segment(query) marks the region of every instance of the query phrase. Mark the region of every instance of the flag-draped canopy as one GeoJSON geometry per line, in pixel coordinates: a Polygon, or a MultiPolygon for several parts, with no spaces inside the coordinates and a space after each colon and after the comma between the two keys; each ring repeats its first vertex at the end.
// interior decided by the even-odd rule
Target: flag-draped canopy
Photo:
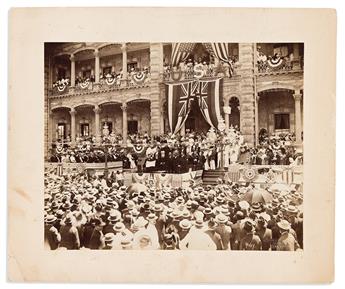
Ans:
{"type": "MultiPolygon", "coordinates": [[[[205,48],[211,55],[219,60],[224,62],[229,65],[229,75],[232,76],[233,74],[233,63],[231,57],[229,53],[228,43],[201,43],[205,48]]],[[[171,63],[173,67],[179,65],[179,63],[184,62],[192,52],[196,44],[197,43],[173,43],[172,48],[171,63]]]]}
{"type": "Polygon", "coordinates": [[[180,131],[188,116],[191,109],[192,103],[193,101],[197,101],[201,112],[205,119],[211,127],[218,129],[219,128],[219,124],[223,122],[221,103],[222,99],[222,79],[218,78],[211,80],[192,80],[185,82],[170,83],[166,84],[166,91],[168,103],[168,112],[169,124],[171,132],[175,134],[180,131]]]}
{"type": "MultiPolygon", "coordinates": [[[[166,93],[168,104],[168,116],[170,129],[172,133],[178,133],[186,120],[191,109],[193,101],[197,101],[198,105],[203,116],[209,125],[214,128],[219,129],[221,128],[220,123],[224,126],[223,109],[221,106],[222,98],[222,79],[218,78],[210,79],[211,78],[204,79],[200,78],[183,81],[177,81],[166,84],[166,93]]],[[[229,52],[228,43],[202,43],[202,44],[209,54],[215,58],[229,65],[229,72],[230,78],[233,74],[233,63],[229,52]]],[[[194,50],[196,43],[173,43],[172,47],[171,64],[174,67],[178,67],[180,63],[185,61],[194,50]]]]}

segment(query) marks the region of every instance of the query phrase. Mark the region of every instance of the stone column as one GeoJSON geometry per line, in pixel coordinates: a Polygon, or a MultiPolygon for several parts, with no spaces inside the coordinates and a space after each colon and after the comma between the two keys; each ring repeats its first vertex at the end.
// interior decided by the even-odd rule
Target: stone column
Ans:
{"type": "Polygon", "coordinates": [[[299,48],[299,43],[294,43],[293,46],[293,64],[292,62],[293,68],[294,70],[298,70],[301,69],[300,61],[299,48]]]}
{"type": "Polygon", "coordinates": [[[54,122],[53,116],[53,112],[50,110],[48,113],[48,130],[47,134],[48,140],[48,145],[50,148],[53,141],[54,136],[53,134],[55,130],[54,129],[53,120],[54,122]]]}
{"type": "Polygon", "coordinates": [[[162,43],[150,43],[150,70],[151,74],[150,91],[150,96],[151,100],[150,104],[151,108],[151,135],[156,135],[160,134],[161,130],[161,102],[164,97],[165,93],[164,89],[166,89],[162,83],[163,61],[163,47],[162,43]]]}
{"type": "MultiPolygon", "coordinates": [[[[231,109],[229,105],[225,105],[223,108],[224,114],[225,130],[226,133],[228,133],[229,129],[229,117],[231,113],[231,109]]],[[[229,100],[226,100],[225,103],[229,103],[229,100]]]]}
{"type": "Polygon", "coordinates": [[[258,111],[260,97],[257,93],[255,99],[255,144],[258,145],[259,143],[259,109],[258,111]]]}
{"type": "Polygon", "coordinates": [[[71,118],[71,145],[73,146],[75,145],[76,137],[76,120],[75,122],[76,111],[73,107],[70,112],[71,118]]]}
{"type": "Polygon", "coordinates": [[[71,65],[71,86],[74,87],[75,85],[75,57],[73,53],[70,57],[71,65]]]}
{"type": "Polygon", "coordinates": [[[128,125],[127,118],[127,104],[125,103],[123,103],[122,107],[121,105],[122,113],[122,121],[123,129],[122,128],[123,143],[126,144],[127,142],[128,125]]]}
{"type": "Polygon", "coordinates": [[[125,43],[123,43],[121,47],[122,53],[122,70],[123,78],[126,79],[127,77],[127,44],[125,43]]]}
{"type": "Polygon", "coordinates": [[[97,48],[94,52],[95,60],[95,83],[97,84],[99,83],[100,75],[100,66],[99,51],[97,48]]]}
{"type": "Polygon", "coordinates": [[[247,141],[249,145],[254,145],[255,139],[255,91],[254,68],[254,57],[255,51],[253,43],[239,43],[239,60],[241,67],[239,71],[240,75],[241,75],[240,86],[241,95],[240,99],[241,105],[240,121],[241,125],[240,129],[246,143],[247,141]]]}
{"type": "Polygon", "coordinates": [[[101,140],[100,125],[100,112],[101,110],[97,104],[94,109],[95,115],[95,131],[96,143],[99,144],[100,144],[101,140]]]}
{"type": "Polygon", "coordinates": [[[301,103],[302,95],[298,92],[300,91],[295,91],[294,97],[295,103],[295,125],[296,143],[301,145],[302,141],[301,135],[302,131],[302,124],[301,107],[301,103]]]}
{"type": "Polygon", "coordinates": [[[160,129],[160,133],[163,134],[164,134],[164,114],[163,109],[162,107],[161,117],[160,122],[161,120],[160,129]]]}

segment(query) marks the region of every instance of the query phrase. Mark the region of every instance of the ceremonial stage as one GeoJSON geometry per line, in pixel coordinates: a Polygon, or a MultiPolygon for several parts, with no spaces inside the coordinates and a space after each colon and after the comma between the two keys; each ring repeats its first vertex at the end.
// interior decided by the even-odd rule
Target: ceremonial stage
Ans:
{"type": "Polygon", "coordinates": [[[145,183],[150,182],[156,185],[156,187],[160,187],[168,185],[175,188],[180,187],[188,187],[192,183],[195,185],[213,185],[217,183],[218,179],[229,182],[242,183],[267,184],[292,184],[301,185],[303,182],[303,166],[269,165],[246,165],[234,164],[223,170],[199,170],[178,174],[168,173],[160,171],[147,173],[143,173],[129,170],[124,170],[121,161],[116,162],[100,163],[45,163],[45,169],[51,172],[54,171],[57,175],[63,175],[73,173],[86,173],[90,176],[98,176],[103,175],[106,169],[109,175],[113,173],[119,172],[123,173],[124,181],[124,185],[128,186],[133,183],[145,183]]]}

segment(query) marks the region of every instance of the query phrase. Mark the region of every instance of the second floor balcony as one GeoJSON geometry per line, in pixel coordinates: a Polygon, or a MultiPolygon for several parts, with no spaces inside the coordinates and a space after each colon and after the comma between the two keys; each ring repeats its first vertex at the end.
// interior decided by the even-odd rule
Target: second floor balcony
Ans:
{"type": "Polygon", "coordinates": [[[146,70],[140,71],[132,72],[125,76],[122,74],[109,73],[100,75],[99,82],[95,82],[95,78],[92,76],[85,78],[78,77],[75,81],[75,86],[71,86],[70,78],[61,79],[55,82],[50,90],[50,98],[57,98],[62,97],[66,95],[79,94],[94,92],[99,91],[107,91],[143,87],[147,87],[150,83],[151,75],[148,69],[144,69],[146,70]]]}

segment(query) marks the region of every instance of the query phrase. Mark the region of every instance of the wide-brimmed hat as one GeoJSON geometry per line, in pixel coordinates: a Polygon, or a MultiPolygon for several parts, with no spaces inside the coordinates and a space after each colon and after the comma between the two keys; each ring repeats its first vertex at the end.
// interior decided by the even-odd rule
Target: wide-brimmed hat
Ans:
{"type": "Polygon", "coordinates": [[[57,219],[55,215],[47,215],[45,218],[45,222],[48,224],[50,224],[54,223],[57,219]]]}
{"type": "Polygon", "coordinates": [[[282,221],[281,219],[281,221],[277,223],[278,227],[285,231],[289,230],[291,229],[291,225],[288,221],[283,219],[282,221]]]}
{"type": "Polygon", "coordinates": [[[163,210],[163,208],[161,204],[155,204],[153,207],[153,211],[158,212],[164,211],[163,210]]]}
{"type": "Polygon", "coordinates": [[[170,217],[174,219],[180,218],[182,215],[182,211],[178,210],[174,210],[170,213],[170,217]]]}
{"type": "Polygon", "coordinates": [[[104,241],[107,243],[113,242],[114,238],[114,233],[110,233],[112,232],[105,234],[104,237],[104,241]]]}
{"type": "Polygon", "coordinates": [[[258,213],[262,211],[262,205],[259,203],[253,203],[251,207],[252,211],[253,211],[258,213]]]}
{"type": "Polygon", "coordinates": [[[122,248],[127,248],[131,246],[133,242],[132,238],[128,237],[130,236],[126,236],[121,240],[121,244],[122,248]]]}
{"type": "Polygon", "coordinates": [[[221,204],[224,203],[224,198],[219,195],[216,197],[216,202],[221,204]]]}
{"type": "Polygon", "coordinates": [[[298,213],[298,210],[296,206],[290,205],[285,208],[285,212],[290,215],[294,215],[298,213]]]}
{"type": "Polygon", "coordinates": [[[135,207],[135,202],[131,200],[128,200],[126,203],[127,208],[130,209],[134,209],[135,207]]]}
{"type": "Polygon", "coordinates": [[[61,210],[56,211],[55,215],[57,218],[57,220],[61,220],[64,214],[64,211],[60,209],[61,210]]]}
{"type": "Polygon", "coordinates": [[[114,231],[117,232],[121,232],[125,229],[125,225],[121,222],[117,222],[113,227],[114,231]]]}
{"type": "Polygon", "coordinates": [[[190,214],[189,210],[186,210],[186,209],[182,211],[182,217],[187,219],[191,217],[191,212],[190,214]]]}
{"type": "Polygon", "coordinates": [[[182,196],[180,196],[176,198],[176,202],[180,204],[184,203],[184,200],[182,196]]]}
{"type": "Polygon", "coordinates": [[[217,215],[216,214],[215,221],[220,224],[224,224],[228,221],[228,217],[225,215],[221,213],[217,215]]]}
{"type": "Polygon", "coordinates": [[[243,200],[243,201],[238,202],[238,206],[239,206],[241,210],[245,210],[249,209],[250,206],[248,202],[243,200]]]}
{"type": "Polygon", "coordinates": [[[179,224],[180,227],[185,230],[189,229],[192,225],[192,224],[189,220],[185,219],[184,219],[180,221],[179,224]]]}
{"type": "Polygon", "coordinates": [[[71,208],[71,203],[69,202],[65,202],[62,206],[63,209],[67,210],[71,208]]]}
{"type": "Polygon", "coordinates": [[[255,223],[250,219],[246,219],[243,224],[243,230],[244,230],[248,232],[253,232],[255,229],[255,223]]]}
{"type": "Polygon", "coordinates": [[[120,211],[116,210],[111,210],[109,213],[108,221],[112,222],[110,223],[115,223],[119,221],[121,219],[121,215],[120,211]]]}
{"type": "Polygon", "coordinates": [[[266,222],[269,222],[271,220],[271,216],[265,212],[263,212],[259,214],[258,215],[259,218],[263,218],[266,222]]]}
{"type": "Polygon", "coordinates": [[[106,206],[110,208],[117,209],[119,206],[117,202],[116,202],[111,198],[107,198],[106,201],[106,206]]]}
{"type": "Polygon", "coordinates": [[[209,208],[205,208],[203,211],[204,215],[208,215],[206,216],[211,215],[213,214],[213,210],[212,209],[208,207],[209,208]]]}
{"type": "Polygon", "coordinates": [[[153,213],[151,213],[147,216],[147,220],[150,221],[155,221],[158,217],[153,213]]]}
{"type": "Polygon", "coordinates": [[[195,220],[194,223],[195,227],[200,228],[202,228],[204,225],[204,223],[202,219],[199,218],[195,220]]]}
{"type": "Polygon", "coordinates": [[[85,224],[87,221],[87,219],[85,215],[80,211],[76,211],[74,214],[76,221],[81,224],[85,224]]]}
{"type": "Polygon", "coordinates": [[[139,216],[140,214],[140,213],[136,208],[132,210],[131,209],[130,214],[133,216],[139,216]]]}
{"type": "Polygon", "coordinates": [[[60,205],[57,201],[53,201],[51,205],[51,209],[55,210],[59,209],[60,205]]]}
{"type": "Polygon", "coordinates": [[[230,214],[229,210],[227,205],[223,205],[218,208],[219,212],[227,216],[231,215],[230,214]]]}

